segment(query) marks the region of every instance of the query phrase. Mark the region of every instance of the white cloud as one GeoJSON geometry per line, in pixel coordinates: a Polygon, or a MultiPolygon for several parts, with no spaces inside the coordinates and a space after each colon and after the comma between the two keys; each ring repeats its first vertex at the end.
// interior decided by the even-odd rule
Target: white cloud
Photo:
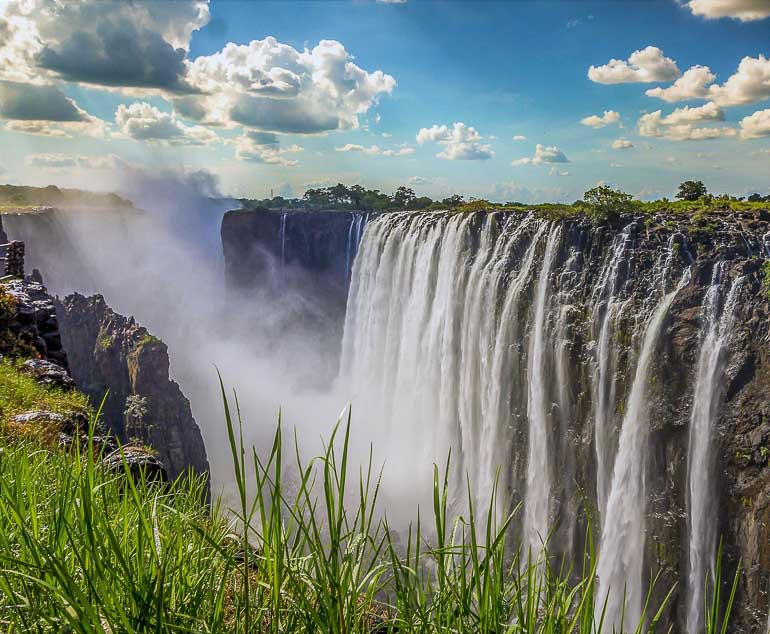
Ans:
{"type": "Polygon", "coordinates": [[[751,139],[770,136],[770,109],[765,109],[754,113],[743,118],[739,124],[741,129],[740,134],[741,138],[747,139],[751,139]]]}
{"type": "Polygon", "coordinates": [[[716,79],[716,75],[712,73],[708,66],[695,65],[688,70],[668,88],[657,87],[646,91],[647,96],[659,98],[669,103],[673,102],[690,100],[695,99],[702,99],[708,96],[708,86],[716,79]]]}
{"type": "Polygon", "coordinates": [[[716,19],[726,17],[747,21],[760,20],[770,17],[770,4],[765,0],[691,0],[687,4],[693,14],[710,19],[716,19]]]}
{"type": "Polygon", "coordinates": [[[312,49],[299,51],[268,36],[263,40],[255,40],[246,45],[227,44],[220,52],[195,59],[190,65],[187,81],[205,94],[186,97],[175,105],[185,114],[201,121],[223,125],[239,124],[267,131],[310,134],[359,127],[358,117],[375,104],[380,95],[391,93],[396,84],[395,79],[379,70],[370,73],[357,66],[342,44],[333,40],[323,40],[312,49]]]}
{"type": "Polygon", "coordinates": [[[537,144],[534,156],[519,159],[512,161],[512,165],[516,166],[532,164],[537,165],[549,163],[563,163],[570,162],[561,149],[555,146],[545,146],[541,144],[537,144]]]}
{"type": "Polygon", "coordinates": [[[734,106],[755,103],[770,99],[770,60],[761,54],[756,58],[747,56],[742,59],[736,72],[723,84],[710,86],[708,92],[708,98],[722,106],[734,106]]]}
{"type": "Polygon", "coordinates": [[[590,66],[588,72],[588,76],[591,81],[604,84],[662,82],[671,81],[680,76],[679,68],[673,59],[665,57],[661,49],[653,46],[649,46],[643,49],[635,51],[629,56],[628,60],[611,59],[607,64],[598,67],[590,66]]]}
{"type": "MultiPolygon", "coordinates": [[[[691,123],[677,123],[677,121],[688,120],[687,117],[698,117],[694,113],[698,108],[685,109],[679,109],[670,115],[664,118],[660,110],[643,115],[638,122],[638,131],[641,136],[648,137],[658,137],[673,141],[701,140],[735,136],[737,133],[735,129],[730,127],[697,127],[691,123]]],[[[691,118],[690,121],[698,121],[704,119],[691,118]]]]}
{"type": "Polygon", "coordinates": [[[614,140],[611,147],[616,150],[626,149],[630,149],[635,147],[633,143],[627,139],[623,138],[619,138],[614,140]]]}
{"type": "Polygon", "coordinates": [[[120,104],[116,110],[115,121],[120,133],[135,140],[163,143],[173,145],[206,145],[218,141],[218,136],[203,126],[188,126],[181,122],[174,114],[161,112],[158,108],[144,102],[136,102],[128,106],[120,104]]]}
{"type": "Polygon", "coordinates": [[[236,158],[241,161],[282,166],[287,167],[293,167],[299,164],[299,160],[286,158],[285,155],[301,152],[303,148],[295,144],[287,147],[280,147],[276,139],[268,137],[266,138],[259,133],[247,132],[233,140],[236,148],[236,158]]]}
{"type": "Polygon", "coordinates": [[[696,107],[692,107],[686,106],[682,108],[678,108],[661,120],[664,125],[675,125],[691,123],[697,123],[703,121],[723,121],[725,118],[724,111],[718,106],[712,102],[708,102],[702,106],[696,107]]]}
{"type": "Polygon", "coordinates": [[[186,56],[192,32],[204,26],[209,20],[208,2],[204,0],[178,0],[174,2],[51,2],[47,0],[26,0],[22,2],[3,2],[0,14],[7,24],[7,32],[0,49],[0,72],[8,78],[25,78],[29,81],[38,81],[42,78],[60,77],[68,81],[108,87],[132,87],[182,92],[191,90],[184,78],[186,70],[186,56]]]}
{"type": "Polygon", "coordinates": [[[457,121],[451,128],[445,125],[434,125],[430,128],[421,128],[416,136],[417,142],[421,145],[427,142],[434,142],[440,144],[444,149],[435,155],[439,158],[450,160],[485,160],[496,156],[490,145],[482,143],[483,138],[473,127],[457,121]]]}
{"type": "Polygon", "coordinates": [[[527,140],[527,137],[523,135],[516,135],[512,137],[512,139],[513,141],[522,142],[527,140]]]}
{"type": "Polygon", "coordinates": [[[619,122],[620,116],[618,112],[611,110],[605,110],[602,116],[594,115],[588,116],[580,120],[580,124],[597,129],[602,128],[611,124],[619,122]]]}
{"type": "Polygon", "coordinates": [[[29,155],[25,157],[25,164],[31,167],[46,169],[56,169],[58,170],[71,168],[90,169],[95,169],[99,170],[110,169],[115,165],[115,157],[111,156],[103,157],[91,157],[80,155],[70,155],[58,153],[43,153],[29,155]]]}
{"type": "Polygon", "coordinates": [[[370,155],[379,155],[389,157],[410,155],[414,153],[414,149],[409,147],[403,147],[395,149],[382,149],[377,145],[365,146],[357,144],[352,144],[348,143],[340,147],[336,147],[335,150],[339,152],[358,152],[370,155]]]}

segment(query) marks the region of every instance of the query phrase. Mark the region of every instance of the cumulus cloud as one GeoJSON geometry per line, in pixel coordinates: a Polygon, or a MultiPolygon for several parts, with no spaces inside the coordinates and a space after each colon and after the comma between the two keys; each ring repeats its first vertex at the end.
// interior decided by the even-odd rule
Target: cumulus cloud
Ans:
{"type": "Polygon", "coordinates": [[[643,49],[635,51],[629,56],[628,60],[611,59],[607,64],[600,66],[590,66],[588,72],[589,79],[597,83],[606,84],[664,82],[674,80],[680,76],[680,71],[676,63],[673,59],[665,57],[662,50],[653,46],[648,46],[643,49]]]}
{"type": "Polygon", "coordinates": [[[742,59],[736,72],[722,85],[711,85],[708,90],[708,98],[721,106],[734,106],[755,103],[770,99],[770,60],[761,54],[755,58],[747,56],[742,59]]]}
{"type": "Polygon", "coordinates": [[[745,21],[761,20],[770,17],[770,4],[765,0],[690,0],[687,5],[694,15],[702,16],[708,19],[714,19],[727,17],[745,21]]]}
{"type": "Polygon", "coordinates": [[[611,124],[619,122],[620,116],[618,112],[611,110],[605,110],[602,116],[594,115],[588,116],[580,120],[580,124],[597,129],[602,128],[611,124]]]}
{"type": "Polygon", "coordinates": [[[682,108],[678,108],[661,120],[664,125],[676,125],[690,123],[697,123],[703,121],[723,121],[725,118],[724,111],[718,106],[712,102],[708,102],[702,106],[696,107],[692,107],[686,106],[682,108]]]}
{"type": "Polygon", "coordinates": [[[299,165],[299,160],[288,158],[284,155],[302,152],[303,148],[295,144],[285,147],[281,147],[276,136],[253,131],[248,131],[235,139],[234,144],[236,148],[236,158],[241,161],[264,164],[277,165],[284,167],[293,167],[299,165]]]}
{"type": "Polygon", "coordinates": [[[450,160],[486,160],[496,156],[490,145],[483,143],[483,138],[476,129],[461,122],[455,122],[451,128],[445,125],[434,125],[429,128],[421,128],[416,136],[416,141],[421,145],[431,141],[440,144],[444,149],[435,155],[439,158],[450,160]]]}
{"type": "Polygon", "coordinates": [[[532,164],[535,165],[555,163],[566,163],[570,161],[559,147],[553,146],[545,146],[541,144],[537,144],[534,156],[518,159],[511,162],[515,166],[532,164]]]}
{"type": "Polygon", "coordinates": [[[523,142],[527,140],[527,137],[523,135],[516,135],[512,137],[512,141],[523,142]]]}
{"type": "Polygon", "coordinates": [[[656,97],[670,103],[673,102],[706,98],[708,95],[708,86],[716,79],[716,75],[712,73],[708,66],[695,65],[688,70],[668,88],[657,87],[646,91],[646,96],[656,97]]]}
{"type": "Polygon", "coordinates": [[[153,142],[158,142],[173,145],[205,145],[217,141],[218,136],[203,126],[188,126],[178,120],[174,114],[164,113],[157,108],[145,102],[136,102],[128,106],[120,104],[117,109],[115,116],[116,125],[122,134],[135,140],[153,142]]]}
{"type": "Polygon", "coordinates": [[[6,119],[5,128],[9,131],[47,136],[69,137],[76,134],[103,138],[107,132],[105,123],[82,109],[55,85],[38,85],[7,81],[0,81],[0,119],[6,119]]]}
{"type": "Polygon", "coordinates": [[[92,157],[80,155],[70,155],[58,153],[42,153],[29,155],[25,157],[25,164],[32,167],[43,169],[56,169],[58,170],[71,168],[90,169],[110,169],[114,167],[115,163],[115,157],[111,156],[103,157],[92,157]]]}
{"type": "Polygon", "coordinates": [[[382,149],[377,145],[365,146],[357,144],[352,144],[348,143],[340,147],[336,147],[335,150],[339,152],[358,152],[370,155],[378,155],[390,157],[397,156],[404,156],[414,154],[414,148],[408,147],[403,147],[395,149],[382,149]]]}
{"type": "Polygon", "coordinates": [[[299,51],[268,36],[263,40],[255,40],[246,45],[227,44],[219,53],[197,58],[191,63],[187,77],[191,85],[202,93],[199,97],[189,96],[176,102],[175,106],[183,114],[199,121],[224,125],[235,123],[268,131],[309,134],[358,127],[358,116],[368,111],[382,94],[390,94],[396,84],[395,79],[379,70],[368,72],[357,66],[342,44],[333,40],[323,40],[312,49],[299,51]]]}
{"type": "Polygon", "coordinates": [[[100,86],[149,88],[175,92],[188,92],[192,89],[184,78],[187,68],[186,56],[192,32],[204,26],[209,20],[208,2],[204,0],[180,0],[173,2],[50,2],[46,0],[28,0],[24,2],[5,3],[4,18],[8,26],[0,56],[20,69],[25,69],[28,76],[43,73],[70,81],[100,86]]]}
{"type": "Polygon", "coordinates": [[[626,149],[630,149],[635,147],[633,143],[627,139],[623,138],[619,138],[614,140],[611,147],[616,150],[626,149]]]}
{"type": "Polygon", "coordinates": [[[0,118],[32,121],[30,120],[68,122],[79,122],[88,121],[90,117],[86,112],[79,108],[73,100],[67,97],[54,85],[35,85],[6,81],[0,81],[0,118]]]}
{"type": "Polygon", "coordinates": [[[638,122],[638,131],[641,136],[648,137],[658,137],[673,141],[683,141],[713,139],[723,137],[734,137],[737,133],[735,129],[730,127],[696,127],[693,122],[708,120],[713,120],[713,112],[704,109],[712,103],[700,108],[688,108],[678,109],[664,118],[660,110],[643,115],[638,122]]]}
{"type": "Polygon", "coordinates": [[[741,138],[747,139],[751,139],[770,136],[770,109],[765,109],[754,113],[743,118],[739,124],[741,129],[740,134],[741,138]]]}

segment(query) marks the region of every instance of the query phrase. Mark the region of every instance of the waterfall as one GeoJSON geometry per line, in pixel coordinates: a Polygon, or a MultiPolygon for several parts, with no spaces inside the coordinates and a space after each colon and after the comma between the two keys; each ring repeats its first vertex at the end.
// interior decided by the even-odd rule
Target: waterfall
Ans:
{"type": "MultiPolygon", "coordinates": [[[[510,388],[525,381],[528,354],[521,353],[530,284],[538,273],[535,265],[549,224],[525,215],[502,221],[494,215],[393,213],[380,217],[369,225],[354,263],[343,337],[341,375],[356,401],[365,406],[367,419],[386,436],[382,442],[409,465],[443,463],[451,446],[456,490],[463,492],[465,474],[469,475],[475,504],[482,508],[488,501],[500,467],[505,467],[514,451],[516,413],[526,408],[527,396],[510,388]]],[[[529,346],[543,354],[547,346],[545,330],[548,271],[542,273],[542,308],[532,314],[540,324],[540,342],[529,346]]],[[[500,512],[507,503],[514,486],[512,469],[506,468],[499,472],[500,512]]],[[[549,257],[553,267],[559,231],[551,231],[549,257]]],[[[412,477],[404,486],[417,495],[412,477]]]]}
{"type": "MultiPolygon", "coordinates": [[[[645,475],[649,428],[647,394],[649,374],[661,331],[670,306],[678,292],[690,281],[688,269],[674,290],[664,295],[655,308],[646,325],[640,353],[622,424],[603,528],[597,568],[601,592],[597,602],[599,612],[606,596],[607,602],[606,623],[620,631],[626,626],[635,627],[641,617],[644,593],[645,505],[646,496],[645,475]],[[624,614],[624,593],[626,601],[624,614]]],[[[661,280],[669,280],[673,249],[669,250],[661,280]]]]}
{"type": "Polygon", "coordinates": [[[549,526],[549,505],[551,493],[551,464],[549,447],[550,409],[546,371],[546,320],[550,296],[550,277],[561,233],[560,225],[554,225],[549,236],[537,287],[528,362],[528,376],[529,398],[527,404],[527,412],[529,425],[526,494],[523,535],[524,553],[531,552],[535,558],[548,538],[549,526]]]}
{"type": "Polygon", "coordinates": [[[281,250],[281,261],[282,267],[285,267],[286,261],[286,227],[288,212],[282,212],[281,217],[279,235],[280,246],[281,250]]]}
{"type": "MultiPolygon", "coordinates": [[[[662,520],[648,516],[649,501],[662,493],[658,480],[648,481],[651,447],[651,402],[659,393],[651,388],[667,317],[676,296],[691,281],[684,233],[668,234],[668,243],[642,236],[638,219],[607,240],[602,232],[587,224],[547,221],[533,214],[482,213],[470,214],[400,212],[376,216],[356,246],[360,216],[348,226],[352,271],[345,320],[339,381],[373,436],[375,450],[391,462],[385,496],[396,494],[399,508],[410,509],[430,498],[430,465],[443,463],[452,451],[451,500],[461,505],[468,481],[475,508],[483,513],[496,485],[498,494],[493,522],[520,502],[523,510],[511,527],[524,553],[539,554],[542,542],[550,538],[548,554],[572,564],[586,528],[578,490],[599,510],[597,573],[601,595],[608,594],[605,624],[619,628],[625,600],[625,627],[637,626],[648,587],[648,534],[660,534],[662,520]]],[[[740,282],[725,287],[729,263],[718,265],[704,304],[688,463],[691,547],[690,580],[701,581],[713,556],[713,537],[696,535],[710,520],[714,481],[702,475],[702,465],[711,458],[710,437],[722,395],[718,388],[740,282]]],[[[673,569],[683,574],[689,563],[684,554],[673,569]]],[[[674,503],[663,512],[678,510],[674,503]]]]}
{"type": "Polygon", "coordinates": [[[596,495],[600,521],[603,526],[606,510],[607,500],[612,473],[611,450],[612,425],[614,413],[617,367],[616,350],[612,343],[613,320],[620,312],[625,304],[616,300],[619,292],[617,276],[620,263],[625,255],[630,241],[630,234],[634,222],[625,227],[615,240],[611,254],[600,274],[593,299],[592,326],[596,338],[594,364],[591,374],[594,416],[594,447],[596,458],[596,495]]]}
{"type": "Polygon", "coordinates": [[[352,273],[352,265],[360,244],[364,228],[368,220],[368,214],[357,212],[351,212],[351,217],[346,240],[346,259],[345,270],[346,280],[350,280],[352,273]]]}
{"type": "Polygon", "coordinates": [[[700,351],[698,361],[689,431],[688,476],[689,559],[687,607],[687,632],[702,632],[704,613],[704,583],[713,588],[716,546],[714,462],[713,447],[714,428],[722,395],[722,378],[725,354],[732,330],[736,303],[743,278],[738,278],[732,285],[720,311],[721,292],[724,282],[726,262],[719,262],[714,267],[711,283],[703,301],[700,351]]]}

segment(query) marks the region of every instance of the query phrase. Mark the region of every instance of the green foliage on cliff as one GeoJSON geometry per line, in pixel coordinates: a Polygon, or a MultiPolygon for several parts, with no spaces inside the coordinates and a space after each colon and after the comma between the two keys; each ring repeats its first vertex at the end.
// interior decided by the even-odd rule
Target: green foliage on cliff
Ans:
{"type": "Polygon", "coordinates": [[[19,372],[16,362],[3,359],[0,363],[0,438],[14,415],[31,410],[43,410],[63,414],[74,411],[89,412],[88,398],[76,391],[64,392],[60,390],[42,387],[30,376],[19,372]]]}
{"type": "Polygon", "coordinates": [[[133,208],[133,203],[113,193],[100,193],[74,189],[59,188],[53,185],[45,187],[39,187],[8,185],[0,185],[0,211],[31,207],[88,207],[104,209],[123,208],[133,208]]]}

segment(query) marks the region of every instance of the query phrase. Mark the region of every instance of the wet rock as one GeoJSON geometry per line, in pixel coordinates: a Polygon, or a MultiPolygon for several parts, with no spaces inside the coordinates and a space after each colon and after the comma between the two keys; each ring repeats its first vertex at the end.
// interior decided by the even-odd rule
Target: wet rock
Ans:
{"type": "Polygon", "coordinates": [[[118,474],[128,473],[135,481],[139,481],[143,476],[146,482],[168,482],[168,475],[166,469],[162,462],[150,451],[141,447],[125,446],[120,449],[112,452],[103,459],[102,464],[109,471],[118,474]]]}
{"type": "Polygon", "coordinates": [[[16,424],[25,426],[30,428],[53,429],[57,431],[70,436],[87,432],[88,426],[88,418],[84,413],[75,411],[64,414],[43,410],[34,410],[13,416],[12,421],[16,424]]]}
{"type": "Polygon", "coordinates": [[[34,377],[38,383],[47,387],[58,388],[64,390],[70,390],[75,389],[75,382],[65,368],[53,362],[41,359],[29,359],[20,366],[20,370],[24,373],[34,377]]]}

